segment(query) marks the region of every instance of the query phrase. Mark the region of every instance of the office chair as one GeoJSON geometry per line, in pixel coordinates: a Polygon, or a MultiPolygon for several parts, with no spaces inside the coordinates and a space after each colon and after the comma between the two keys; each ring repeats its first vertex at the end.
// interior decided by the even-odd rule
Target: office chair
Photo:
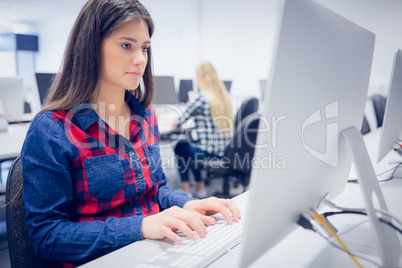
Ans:
{"type": "Polygon", "coordinates": [[[377,128],[382,126],[383,122],[386,105],[386,97],[376,94],[372,96],[372,101],[375,114],[377,122],[377,128]]]}
{"type": "Polygon", "coordinates": [[[364,116],[363,119],[363,121],[361,129],[361,134],[364,135],[370,132],[371,130],[368,122],[366,116],[364,116]]]}
{"type": "Polygon", "coordinates": [[[207,176],[205,180],[207,185],[207,181],[216,178],[223,178],[223,189],[222,193],[215,193],[214,196],[226,198],[230,198],[230,180],[232,177],[236,178],[235,183],[241,182],[243,186],[243,191],[245,191],[249,183],[249,179],[251,171],[251,162],[253,158],[257,135],[257,132],[261,115],[254,113],[245,118],[237,128],[234,133],[224,151],[224,156],[218,159],[218,158],[199,160],[193,160],[192,163],[193,169],[207,170],[207,176]]]}
{"type": "Polygon", "coordinates": [[[7,181],[6,190],[6,214],[7,236],[11,267],[56,267],[60,267],[59,263],[41,260],[37,255],[30,241],[28,231],[25,222],[25,218],[26,210],[23,199],[22,182],[23,184],[22,175],[22,167],[20,157],[17,157],[10,168],[7,181]]]}
{"type": "Polygon", "coordinates": [[[259,101],[257,98],[253,97],[249,97],[242,102],[236,114],[234,121],[234,129],[236,129],[240,124],[242,120],[251,114],[257,112],[259,107],[259,101]]]}

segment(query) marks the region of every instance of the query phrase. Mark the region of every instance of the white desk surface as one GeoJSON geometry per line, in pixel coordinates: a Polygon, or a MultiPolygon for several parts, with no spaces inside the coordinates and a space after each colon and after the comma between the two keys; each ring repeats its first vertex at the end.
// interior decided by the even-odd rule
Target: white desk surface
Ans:
{"type": "MultiPolygon", "coordinates": [[[[254,263],[251,267],[298,267],[357,267],[346,253],[333,247],[319,235],[307,230],[298,228],[254,263]]],[[[168,246],[167,241],[158,241],[146,239],[129,245],[88,263],[81,267],[87,268],[118,267],[135,267],[135,265],[152,257],[168,246]]],[[[370,257],[379,264],[378,254],[374,244],[374,238],[367,217],[356,215],[338,215],[330,218],[335,227],[341,233],[361,223],[354,231],[346,233],[340,237],[352,252],[357,252],[370,257]]],[[[388,181],[381,182],[380,185],[387,203],[389,211],[402,219],[402,211],[400,207],[402,200],[402,179],[396,179],[388,181]]],[[[342,193],[333,202],[340,206],[355,208],[364,208],[364,203],[359,184],[349,182],[342,193]]],[[[233,249],[212,263],[209,267],[238,267],[241,243],[233,249]]],[[[364,137],[365,141],[372,159],[375,159],[380,129],[364,137]]],[[[401,157],[392,151],[376,168],[376,172],[388,168],[388,162],[393,160],[400,161],[401,157]]],[[[245,216],[248,200],[248,192],[234,198],[241,210],[245,216]]],[[[359,258],[360,263],[365,267],[378,267],[370,263],[359,258]]]]}
{"type": "Polygon", "coordinates": [[[24,125],[17,124],[13,124],[8,126],[7,132],[0,132],[0,160],[12,158],[16,158],[20,153],[27,132],[30,124],[22,124],[24,125]]]}

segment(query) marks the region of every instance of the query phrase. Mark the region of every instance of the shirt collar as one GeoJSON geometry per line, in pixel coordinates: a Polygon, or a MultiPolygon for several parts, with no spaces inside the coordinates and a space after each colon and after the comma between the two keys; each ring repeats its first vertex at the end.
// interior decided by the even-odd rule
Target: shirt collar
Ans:
{"type": "MultiPolygon", "coordinates": [[[[91,105],[88,100],[83,103],[77,105],[70,109],[69,114],[76,118],[82,130],[87,130],[92,124],[96,122],[100,119],[97,113],[93,110],[91,105]]],[[[134,115],[138,116],[140,120],[138,121],[143,121],[146,116],[146,112],[144,108],[135,96],[130,92],[126,89],[125,96],[125,100],[129,106],[134,115]]]]}

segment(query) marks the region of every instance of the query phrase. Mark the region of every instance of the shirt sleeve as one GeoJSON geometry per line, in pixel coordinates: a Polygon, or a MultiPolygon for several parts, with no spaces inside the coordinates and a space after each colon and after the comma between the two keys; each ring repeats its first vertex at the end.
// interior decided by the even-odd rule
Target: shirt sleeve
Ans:
{"type": "Polygon", "coordinates": [[[177,206],[182,208],[185,204],[187,202],[191,200],[198,200],[194,198],[190,198],[187,194],[187,193],[181,190],[171,190],[166,184],[166,178],[163,172],[162,173],[161,183],[159,187],[157,195],[158,195],[158,199],[161,210],[163,210],[173,206],[177,206]]]}
{"type": "Polygon", "coordinates": [[[31,124],[24,143],[21,154],[23,169],[23,183],[24,201],[26,208],[26,223],[32,244],[39,256],[44,259],[59,260],[74,262],[88,260],[105,254],[135,241],[143,239],[141,231],[143,216],[136,216],[121,218],[110,217],[105,221],[98,220],[82,222],[73,222],[71,212],[74,201],[74,186],[70,171],[72,153],[74,149],[70,144],[65,134],[63,125],[55,121],[45,114],[39,114],[31,124]]]}
{"type": "Polygon", "coordinates": [[[152,109],[150,108],[152,115],[151,119],[153,123],[148,124],[156,127],[156,131],[155,138],[156,136],[155,144],[157,144],[157,156],[156,156],[158,160],[153,160],[157,162],[156,167],[155,173],[158,174],[160,183],[158,188],[157,195],[158,203],[161,210],[164,210],[173,206],[177,206],[182,208],[186,202],[193,199],[188,196],[187,193],[181,190],[171,190],[167,185],[167,180],[163,170],[160,152],[159,145],[159,132],[156,117],[152,109]]]}
{"type": "Polygon", "coordinates": [[[203,102],[203,98],[201,94],[200,94],[194,101],[187,105],[187,106],[182,116],[177,119],[175,123],[179,127],[191,117],[199,114],[203,114],[203,110],[202,108],[203,102]]]}

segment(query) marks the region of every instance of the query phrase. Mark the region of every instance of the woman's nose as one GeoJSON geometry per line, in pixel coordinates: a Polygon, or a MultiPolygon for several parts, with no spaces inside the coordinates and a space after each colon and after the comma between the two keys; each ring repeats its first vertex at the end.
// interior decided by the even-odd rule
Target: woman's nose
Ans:
{"type": "Polygon", "coordinates": [[[138,50],[140,51],[136,52],[133,58],[133,64],[136,65],[142,65],[146,63],[146,55],[147,55],[145,51],[145,54],[142,50],[138,50]]]}

